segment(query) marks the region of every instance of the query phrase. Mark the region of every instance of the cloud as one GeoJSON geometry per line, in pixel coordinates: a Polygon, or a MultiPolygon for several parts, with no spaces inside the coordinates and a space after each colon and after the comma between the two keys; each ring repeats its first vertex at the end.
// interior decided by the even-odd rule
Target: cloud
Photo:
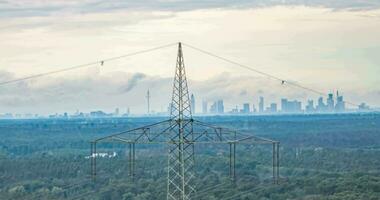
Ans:
{"type": "Polygon", "coordinates": [[[241,90],[240,94],[238,95],[242,96],[246,96],[247,95],[247,91],[245,90],[241,90]]]}
{"type": "Polygon", "coordinates": [[[13,78],[14,78],[12,73],[2,70],[0,72],[0,82],[2,82],[10,80],[13,78]]]}
{"type": "Polygon", "coordinates": [[[145,77],[146,79],[146,75],[141,73],[137,73],[133,75],[132,76],[128,81],[127,84],[121,87],[120,90],[120,91],[125,93],[130,91],[136,86],[139,81],[144,79],[145,77]]]}
{"type": "MultiPolygon", "coordinates": [[[[4,71],[0,75],[0,80],[8,80],[15,76],[20,77],[104,58],[112,57],[177,41],[182,41],[230,59],[253,67],[288,80],[294,79],[307,86],[326,92],[341,87],[346,99],[357,102],[380,103],[376,95],[367,95],[373,90],[377,94],[379,80],[377,76],[379,59],[375,55],[379,42],[379,21],[357,14],[379,15],[379,10],[353,13],[348,11],[334,12],[330,9],[303,7],[276,7],[265,9],[211,9],[186,12],[173,12],[127,11],[67,16],[63,14],[46,17],[39,17],[12,19],[0,19],[3,25],[16,22],[31,24],[34,28],[0,30],[2,59],[1,68],[15,73],[4,71]],[[356,93],[361,90],[367,93],[356,93]]],[[[171,95],[172,75],[176,51],[174,47],[106,64],[101,68],[101,72],[84,75],[72,73],[64,77],[48,77],[6,86],[0,89],[0,112],[12,111],[23,112],[56,112],[77,110],[108,109],[131,107],[132,112],[142,112],[146,110],[145,101],[146,90],[150,88],[152,97],[152,106],[156,111],[165,110],[171,95]]],[[[258,96],[264,96],[266,102],[277,101],[282,97],[302,99],[315,97],[293,88],[283,87],[279,82],[260,77],[252,76],[245,70],[200,54],[184,47],[187,72],[191,81],[190,90],[195,94],[198,104],[203,99],[210,102],[221,98],[225,100],[227,106],[249,102],[257,102],[258,96]]],[[[33,6],[40,7],[46,5],[41,3],[33,6]]],[[[80,6],[80,3],[64,6],[80,6]]],[[[20,8],[25,7],[23,3],[18,3],[20,8]]]]}
{"type": "Polygon", "coordinates": [[[11,0],[0,1],[0,17],[17,17],[38,16],[42,16],[73,13],[92,13],[107,12],[119,10],[145,10],[168,11],[184,11],[200,9],[219,8],[258,8],[282,5],[289,6],[299,6],[322,7],[339,10],[343,9],[350,10],[370,10],[380,8],[380,2],[373,0],[363,0],[359,1],[355,0],[311,0],[307,1],[301,0],[274,0],[270,1],[266,0],[239,0],[235,1],[227,0],[222,0],[218,1],[212,0],[154,0],[145,1],[125,0],[109,0],[105,1],[99,0],[49,0],[51,1],[39,0],[30,1],[28,0],[19,0],[17,1],[11,0]]]}
{"type": "MultiPolygon", "coordinates": [[[[55,77],[45,77],[8,85],[0,89],[0,108],[2,112],[23,113],[41,113],[45,114],[59,112],[61,113],[66,112],[73,113],[78,109],[85,112],[101,109],[107,111],[113,111],[116,107],[121,108],[122,111],[129,107],[133,113],[144,113],[146,109],[146,101],[145,96],[148,89],[151,91],[151,108],[157,112],[164,111],[169,103],[171,98],[172,86],[172,77],[167,77],[151,76],[139,73],[113,72],[104,74],[87,74],[69,77],[65,76],[55,77]]],[[[257,105],[260,96],[265,97],[265,105],[274,102],[279,104],[282,98],[295,99],[300,100],[305,103],[308,99],[312,99],[316,100],[319,96],[294,88],[282,85],[280,82],[262,77],[248,75],[242,76],[238,76],[225,73],[221,73],[211,78],[201,81],[193,80],[189,79],[189,92],[195,95],[196,101],[196,107],[200,108],[202,101],[212,102],[222,98],[225,103],[226,111],[244,103],[248,103],[257,105]]],[[[348,91],[341,91],[345,98],[358,103],[362,102],[363,98],[368,100],[369,105],[379,105],[380,93],[378,90],[360,92],[348,91]]],[[[13,77],[12,73],[1,71],[0,77],[13,77]]]]}

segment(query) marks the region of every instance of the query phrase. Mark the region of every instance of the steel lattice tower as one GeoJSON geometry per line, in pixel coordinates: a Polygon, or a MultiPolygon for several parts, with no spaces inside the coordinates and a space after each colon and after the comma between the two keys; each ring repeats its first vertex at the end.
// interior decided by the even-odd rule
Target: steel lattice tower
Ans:
{"type": "Polygon", "coordinates": [[[167,199],[170,200],[185,200],[190,199],[190,197],[195,191],[194,185],[192,184],[194,177],[194,150],[193,121],[191,111],[190,101],[187,82],[183,55],[181,43],[179,43],[173,88],[170,119],[173,126],[170,133],[170,142],[168,150],[168,166],[167,199]]]}

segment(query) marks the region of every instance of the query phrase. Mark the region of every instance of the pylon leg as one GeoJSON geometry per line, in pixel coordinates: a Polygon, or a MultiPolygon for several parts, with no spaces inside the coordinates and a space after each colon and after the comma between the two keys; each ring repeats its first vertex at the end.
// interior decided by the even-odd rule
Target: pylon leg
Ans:
{"type": "Polygon", "coordinates": [[[232,172],[232,143],[229,143],[229,174],[231,181],[233,179],[232,172]]]}
{"type": "Polygon", "coordinates": [[[93,153],[93,149],[94,151],[93,146],[93,142],[91,142],[90,157],[89,156],[90,160],[91,168],[91,173],[90,171],[92,179],[94,179],[94,168],[93,165],[94,167],[93,158],[94,154],[93,153]]]}
{"type": "Polygon", "coordinates": [[[132,176],[134,179],[135,173],[135,143],[133,143],[132,146],[133,149],[132,154],[132,176]]]}
{"type": "Polygon", "coordinates": [[[94,152],[93,157],[93,168],[94,166],[93,171],[93,178],[95,182],[96,179],[97,172],[96,165],[96,157],[97,155],[96,142],[94,142],[94,149],[93,154],[94,152]]]}
{"type": "Polygon", "coordinates": [[[277,183],[276,182],[276,174],[275,170],[276,166],[275,168],[276,164],[276,144],[274,143],[272,143],[273,148],[272,151],[272,172],[273,184],[277,183]]]}
{"type": "Polygon", "coordinates": [[[132,143],[129,143],[129,153],[128,160],[129,168],[128,166],[129,172],[129,176],[132,177],[132,143]]]}
{"type": "Polygon", "coordinates": [[[236,167],[236,143],[233,143],[233,180],[236,180],[235,165],[236,167]]]}
{"type": "Polygon", "coordinates": [[[277,142],[277,152],[276,150],[277,156],[277,160],[276,158],[277,162],[277,167],[276,165],[277,171],[277,184],[279,184],[279,183],[280,174],[279,176],[280,171],[279,173],[280,168],[279,170],[280,166],[279,153],[280,149],[279,148],[279,142],[277,142]]]}

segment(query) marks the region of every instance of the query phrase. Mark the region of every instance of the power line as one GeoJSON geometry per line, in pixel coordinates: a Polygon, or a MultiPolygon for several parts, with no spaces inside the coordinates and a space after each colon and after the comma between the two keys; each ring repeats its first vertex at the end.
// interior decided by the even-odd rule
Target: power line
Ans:
{"type": "MultiPolygon", "coordinates": [[[[281,82],[282,85],[288,84],[287,85],[299,88],[322,96],[328,96],[328,94],[309,87],[304,86],[300,84],[283,79],[280,77],[267,73],[257,69],[240,63],[215,54],[210,52],[191,45],[184,43],[183,42],[184,46],[186,46],[192,49],[202,53],[226,62],[237,66],[248,70],[262,75],[276,80],[281,82]]],[[[347,103],[353,106],[359,106],[359,104],[353,103],[348,101],[344,101],[347,103]]]]}
{"type": "Polygon", "coordinates": [[[62,69],[33,75],[20,78],[6,81],[2,82],[0,82],[0,86],[18,82],[32,79],[37,78],[44,76],[55,74],[68,71],[75,70],[81,68],[87,67],[91,65],[99,64],[103,66],[105,62],[113,61],[116,60],[141,54],[147,53],[175,45],[178,43],[171,43],[169,44],[168,44],[152,48],[139,51],[122,55],[120,56],[108,58],[91,62],[83,64],[71,66],[72,67],[66,67],[62,69]]]}

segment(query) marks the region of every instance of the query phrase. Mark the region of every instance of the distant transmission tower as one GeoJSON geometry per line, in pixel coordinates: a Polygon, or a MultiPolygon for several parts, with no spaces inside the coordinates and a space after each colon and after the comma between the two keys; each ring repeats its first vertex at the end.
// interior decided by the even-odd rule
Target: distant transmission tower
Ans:
{"type": "MultiPolygon", "coordinates": [[[[167,179],[167,200],[190,200],[195,196],[196,188],[194,181],[195,177],[194,166],[194,148],[196,144],[210,145],[219,144],[225,144],[229,146],[229,175],[233,181],[236,177],[235,171],[236,155],[236,148],[237,144],[272,144],[273,148],[273,158],[272,162],[273,166],[273,182],[278,184],[279,176],[279,142],[268,139],[255,136],[251,134],[242,134],[237,131],[212,125],[196,120],[192,118],[191,107],[186,76],[182,47],[180,42],[178,48],[175,74],[173,84],[172,101],[170,105],[170,119],[149,125],[117,133],[91,141],[91,169],[93,178],[95,179],[96,173],[97,144],[101,142],[120,142],[127,143],[129,147],[129,173],[132,178],[135,174],[135,148],[136,144],[142,144],[146,145],[155,144],[166,144],[168,148],[167,179]]],[[[147,96],[149,103],[149,90],[147,96]]]]}

